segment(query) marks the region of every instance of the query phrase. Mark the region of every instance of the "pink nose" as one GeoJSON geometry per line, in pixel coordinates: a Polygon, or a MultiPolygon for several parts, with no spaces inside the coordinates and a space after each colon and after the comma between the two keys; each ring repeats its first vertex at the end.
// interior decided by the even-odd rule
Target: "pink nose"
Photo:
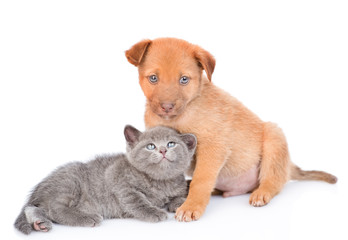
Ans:
{"type": "Polygon", "coordinates": [[[159,151],[164,157],[167,151],[166,148],[162,147],[159,149],[159,151]]]}
{"type": "Polygon", "coordinates": [[[171,112],[173,110],[174,106],[174,104],[172,103],[161,103],[161,107],[164,112],[167,113],[171,112]]]}

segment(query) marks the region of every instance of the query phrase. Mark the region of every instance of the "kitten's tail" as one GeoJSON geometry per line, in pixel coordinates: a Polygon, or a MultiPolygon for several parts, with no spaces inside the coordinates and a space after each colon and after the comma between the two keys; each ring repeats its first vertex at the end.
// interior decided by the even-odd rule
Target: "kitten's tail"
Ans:
{"type": "Polygon", "coordinates": [[[337,177],[328,173],[321,171],[305,171],[301,169],[297,166],[293,164],[291,168],[291,176],[290,174],[291,180],[316,180],[323,181],[327,182],[331,184],[335,184],[337,181],[337,177]]]}
{"type": "Polygon", "coordinates": [[[28,205],[24,206],[21,212],[17,218],[14,224],[15,228],[22,232],[23,233],[27,235],[31,233],[33,230],[32,226],[28,221],[26,217],[25,210],[28,205]]]}

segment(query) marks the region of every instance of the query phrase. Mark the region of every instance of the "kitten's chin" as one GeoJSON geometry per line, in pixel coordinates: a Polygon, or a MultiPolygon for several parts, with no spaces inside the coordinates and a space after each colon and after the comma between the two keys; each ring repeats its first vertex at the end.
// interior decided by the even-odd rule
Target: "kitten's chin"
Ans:
{"type": "Polygon", "coordinates": [[[171,166],[170,164],[175,161],[167,158],[168,157],[164,157],[160,159],[157,160],[159,161],[153,162],[161,169],[157,170],[162,172],[164,168],[165,169],[168,169],[169,168],[170,170],[171,166]]]}
{"type": "Polygon", "coordinates": [[[166,161],[169,162],[174,162],[174,160],[172,160],[166,157],[164,157],[158,162],[161,163],[162,163],[166,161]]]}
{"type": "Polygon", "coordinates": [[[151,169],[150,171],[146,171],[149,176],[154,179],[159,180],[167,180],[172,179],[176,177],[182,173],[181,171],[177,171],[170,160],[166,159],[163,159],[156,163],[156,165],[157,167],[151,169]]]}

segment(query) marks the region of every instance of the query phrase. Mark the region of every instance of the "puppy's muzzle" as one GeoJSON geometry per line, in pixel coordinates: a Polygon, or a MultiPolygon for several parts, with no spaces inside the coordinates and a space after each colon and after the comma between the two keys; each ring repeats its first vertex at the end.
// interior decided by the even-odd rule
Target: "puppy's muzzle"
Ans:
{"type": "Polygon", "coordinates": [[[161,103],[160,105],[163,112],[168,113],[172,112],[174,108],[175,104],[171,103],[161,103]]]}

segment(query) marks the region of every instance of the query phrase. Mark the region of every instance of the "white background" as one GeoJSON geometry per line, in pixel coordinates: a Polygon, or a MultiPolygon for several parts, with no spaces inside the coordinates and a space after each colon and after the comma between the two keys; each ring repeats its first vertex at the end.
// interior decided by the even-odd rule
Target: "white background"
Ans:
{"type": "Polygon", "coordinates": [[[0,162],[1,239],[229,239],[347,239],[348,189],[347,169],[348,129],[348,12],[347,1],[203,1],[149,1],[0,1],[0,162]],[[213,197],[204,216],[197,222],[177,223],[171,214],[168,221],[154,224],[133,220],[105,220],[101,226],[93,229],[68,227],[56,225],[50,233],[34,233],[27,237],[15,230],[13,224],[31,188],[56,167],[73,160],[87,161],[97,154],[125,151],[123,128],[127,123],[144,130],[143,116],[145,99],[138,84],[137,69],[127,62],[123,52],[141,39],[159,37],[178,37],[202,46],[216,57],[217,63],[212,81],[236,97],[264,120],[279,123],[287,137],[293,161],[304,169],[324,170],[339,176],[337,185],[318,182],[289,182],[267,207],[255,208],[248,205],[248,195],[225,199],[213,197]]]}

